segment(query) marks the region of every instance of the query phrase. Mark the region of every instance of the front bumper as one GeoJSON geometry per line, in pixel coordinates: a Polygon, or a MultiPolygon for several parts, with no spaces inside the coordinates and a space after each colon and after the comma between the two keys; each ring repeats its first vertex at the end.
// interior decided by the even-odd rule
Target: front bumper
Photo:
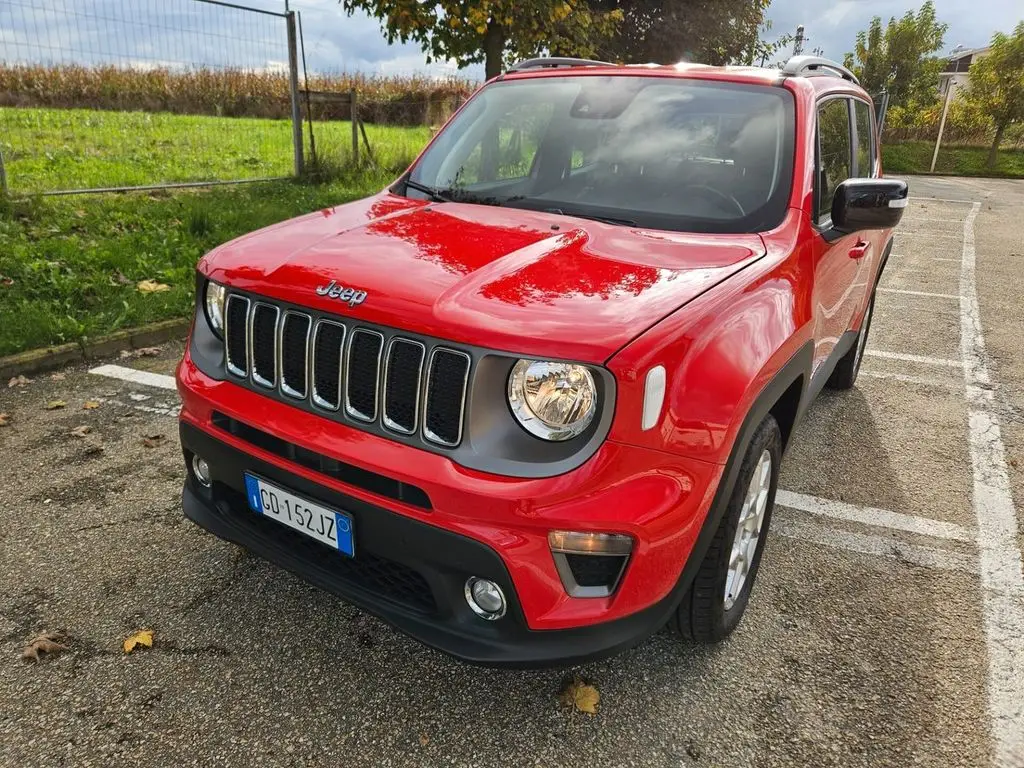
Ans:
{"type": "Polygon", "coordinates": [[[196,452],[214,468],[214,487],[204,488],[189,474],[182,494],[185,516],[222,539],[227,539],[382,618],[423,643],[466,660],[489,665],[534,666],[569,664],[620,652],[662,627],[677,603],[674,594],[623,619],[572,629],[536,631],[528,628],[512,579],[499,554],[478,541],[417,521],[330,490],[238,450],[187,423],[180,424],[181,442],[188,462],[196,452]],[[284,526],[252,513],[246,505],[243,475],[248,470],[332,508],[348,511],[355,519],[359,545],[357,557],[351,560],[284,526]],[[481,621],[463,600],[463,586],[469,574],[487,578],[501,585],[510,603],[505,618],[494,622],[481,621]]]}
{"type": "Polygon", "coordinates": [[[555,477],[535,479],[506,478],[463,468],[446,458],[336,424],[225,382],[212,380],[184,359],[177,376],[182,399],[181,438],[187,461],[196,452],[210,463],[215,483],[208,491],[190,478],[183,495],[186,515],[217,535],[236,542],[381,617],[425,643],[468,660],[490,664],[537,665],[572,662],[616,652],[644,638],[664,624],[689,582],[683,571],[701,531],[723,467],[686,460],[661,452],[606,442],[582,468],[555,477]],[[547,533],[554,529],[629,533],[635,542],[630,562],[614,595],[602,598],[572,598],[566,595],[547,544],[547,533]],[[322,545],[247,511],[242,472],[251,471],[308,498],[353,515],[357,544],[356,560],[345,560],[322,545]],[[476,617],[465,603],[463,588],[467,576],[490,578],[501,585],[510,603],[506,618],[490,623],[476,617]],[[273,443],[289,446],[284,452],[224,428],[224,418],[255,426],[273,443]],[[307,454],[347,467],[349,475],[325,474],[311,467],[307,454]]]}

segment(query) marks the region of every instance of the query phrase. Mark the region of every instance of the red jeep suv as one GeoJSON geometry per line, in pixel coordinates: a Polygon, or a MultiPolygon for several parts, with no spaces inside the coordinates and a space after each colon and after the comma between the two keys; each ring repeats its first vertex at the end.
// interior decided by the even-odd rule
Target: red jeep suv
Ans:
{"type": "Polygon", "coordinates": [[[457,112],[405,174],[381,194],[278,224],[218,247],[198,263],[196,319],[177,376],[183,403],[179,430],[188,471],[183,510],[193,521],[369,611],[430,646],[478,663],[523,665],[570,663],[622,650],[670,622],[692,641],[718,641],[734,630],[748,602],[768,532],[782,455],[802,414],[822,387],[851,388],[856,378],[871,318],[874,290],[908,197],[906,183],[882,179],[873,105],[852,74],[830,60],[799,56],[780,69],[701,66],[620,66],[574,59],[530,59],[486,84],[457,112]]]}

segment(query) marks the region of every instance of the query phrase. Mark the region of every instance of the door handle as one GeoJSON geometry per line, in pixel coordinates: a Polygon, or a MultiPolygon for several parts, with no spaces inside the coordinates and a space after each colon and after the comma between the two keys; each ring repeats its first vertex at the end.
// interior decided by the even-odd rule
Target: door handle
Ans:
{"type": "Polygon", "coordinates": [[[849,256],[854,259],[858,260],[863,258],[867,255],[871,248],[870,243],[862,241],[860,241],[849,250],[849,256]]]}

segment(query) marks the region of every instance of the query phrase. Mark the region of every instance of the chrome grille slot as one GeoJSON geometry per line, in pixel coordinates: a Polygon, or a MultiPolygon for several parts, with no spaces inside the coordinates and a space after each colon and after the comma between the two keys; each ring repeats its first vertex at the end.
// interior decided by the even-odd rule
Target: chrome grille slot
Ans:
{"type": "Polygon", "coordinates": [[[344,325],[322,320],[317,323],[314,334],[312,368],[312,401],[318,407],[334,411],[339,410],[341,398],[341,367],[346,330],[344,325]]]}
{"type": "Polygon", "coordinates": [[[352,332],[348,347],[345,370],[345,410],[348,415],[361,421],[374,422],[377,417],[378,386],[380,363],[384,340],[383,334],[360,328],[352,332]]]}
{"type": "Polygon", "coordinates": [[[433,442],[450,447],[456,446],[461,441],[466,390],[470,366],[470,357],[466,353],[437,346],[432,351],[428,368],[423,430],[424,437],[433,442]]]}
{"type": "Polygon", "coordinates": [[[383,423],[387,428],[405,434],[412,434],[416,432],[418,420],[421,378],[425,349],[422,343],[408,339],[396,337],[391,339],[385,359],[383,393],[383,423]]]}
{"type": "Polygon", "coordinates": [[[272,388],[276,386],[277,378],[277,327],[279,312],[277,307],[263,303],[255,303],[250,321],[249,343],[251,359],[251,374],[254,382],[265,387],[272,388]]]}
{"type": "Polygon", "coordinates": [[[244,377],[248,375],[247,331],[248,315],[250,302],[247,298],[232,294],[227,300],[224,332],[226,351],[227,370],[235,376],[244,377]]]}
{"type": "Polygon", "coordinates": [[[311,327],[311,317],[302,313],[286,311],[282,319],[278,351],[278,367],[281,373],[281,390],[283,394],[296,399],[305,399],[307,395],[308,345],[311,327]]]}

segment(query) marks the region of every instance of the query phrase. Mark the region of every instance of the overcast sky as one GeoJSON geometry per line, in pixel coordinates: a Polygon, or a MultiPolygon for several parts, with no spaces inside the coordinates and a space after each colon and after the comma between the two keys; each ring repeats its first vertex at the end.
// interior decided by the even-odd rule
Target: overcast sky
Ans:
{"type": "MultiPolygon", "coordinates": [[[[0,1],[0,60],[128,64],[140,66],[206,65],[277,68],[287,60],[282,20],[186,0],[20,0],[10,3],[0,1]]],[[[310,70],[396,74],[417,73],[440,75],[459,71],[454,61],[427,64],[417,45],[387,46],[376,21],[361,15],[347,17],[335,0],[291,0],[292,7],[302,12],[307,59],[310,70]]],[[[821,46],[826,56],[839,59],[852,48],[856,31],[865,28],[872,16],[897,16],[920,5],[920,0],[836,0],[818,5],[801,0],[773,0],[769,13],[773,26],[768,38],[774,38],[804,23],[807,38],[806,53],[821,46]]],[[[949,24],[945,47],[947,51],[960,44],[970,47],[986,45],[995,30],[1009,31],[1024,18],[1023,0],[935,0],[939,18],[949,24]]],[[[234,0],[270,10],[284,10],[284,0],[234,0]]],[[[481,66],[461,70],[470,77],[482,78],[481,66]]]]}

